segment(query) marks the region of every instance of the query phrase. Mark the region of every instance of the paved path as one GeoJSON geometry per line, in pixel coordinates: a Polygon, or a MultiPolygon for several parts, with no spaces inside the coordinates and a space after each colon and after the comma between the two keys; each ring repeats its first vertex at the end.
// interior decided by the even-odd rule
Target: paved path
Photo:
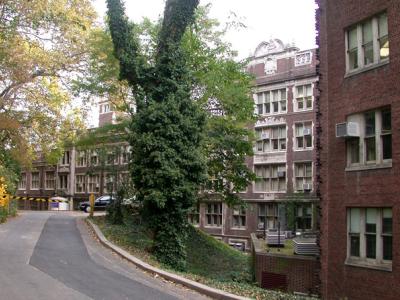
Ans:
{"type": "Polygon", "coordinates": [[[79,213],[51,212],[23,212],[17,218],[11,219],[8,223],[0,225],[0,299],[14,300],[25,299],[55,300],[74,299],[102,299],[106,300],[139,299],[167,299],[210,299],[195,292],[154,277],[143,272],[102,246],[90,236],[88,229],[79,213]]]}

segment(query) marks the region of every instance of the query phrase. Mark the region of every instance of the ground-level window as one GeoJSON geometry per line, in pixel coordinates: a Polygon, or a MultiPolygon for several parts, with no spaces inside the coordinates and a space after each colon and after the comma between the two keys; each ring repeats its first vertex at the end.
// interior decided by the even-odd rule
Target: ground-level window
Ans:
{"type": "Polygon", "coordinates": [[[25,190],[26,188],[26,173],[22,173],[21,176],[21,178],[19,182],[18,183],[18,189],[21,190],[25,190]]]}
{"type": "Polygon", "coordinates": [[[39,179],[40,177],[39,172],[32,172],[31,175],[31,189],[39,189],[40,185],[40,179],[39,179]]]}
{"type": "Polygon", "coordinates": [[[245,228],[246,226],[246,209],[242,207],[234,207],[232,211],[232,227],[235,228],[245,228]]]}
{"type": "Polygon", "coordinates": [[[295,211],[296,219],[296,230],[308,230],[312,229],[312,207],[311,203],[305,203],[303,204],[297,204],[296,207],[296,213],[295,211]]]}
{"type": "Polygon", "coordinates": [[[258,229],[260,230],[265,228],[266,229],[272,229],[277,228],[277,226],[278,208],[276,204],[272,203],[259,203],[258,206],[258,229]]]}
{"type": "Polygon", "coordinates": [[[358,262],[374,263],[378,264],[391,263],[392,259],[392,208],[370,208],[350,208],[347,210],[348,228],[348,257],[352,259],[358,259],[358,262]]]}
{"type": "Polygon", "coordinates": [[[218,227],[222,226],[222,203],[207,203],[206,206],[206,214],[205,212],[206,218],[206,225],[209,226],[218,227]]]}
{"type": "Polygon", "coordinates": [[[76,181],[75,179],[76,185],[76,190],[75,188],[76,193],[82,193],[86,192],[86,176],[82,174],[83,175],[76,175],[76,181]]]}

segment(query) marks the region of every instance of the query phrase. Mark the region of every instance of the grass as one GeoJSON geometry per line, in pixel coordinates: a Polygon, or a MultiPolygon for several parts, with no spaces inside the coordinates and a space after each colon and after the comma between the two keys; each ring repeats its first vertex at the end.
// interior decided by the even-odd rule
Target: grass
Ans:
{"type": "Polygon", "coordinates": [[[265,251],[272,254],[292,255],[294,255],[294,245],[292,240],[286,240],[284,246],[285,247],[277,247],[267,246],[269,245],[265,244],[265,251]]]}
{"type": "Polygon", "coordinates": [[[175,273],[187,278],[234,294],[259,300],[264,299],[278,300],[289,299],[305,299],[305,298],[277,291],[272,291],[259,288],[256,284],[252,282],[251,263],[251,256],[234,249],[199,230],[193,227],[190,228],[187,244],[187,251],[188,255],[187,266],[187,272],[178,272],[160,264],[152,255],[151,251],[153,243],[152,239],[152,235],[144,226],[128,222],[122,225],[112,225],[106,222],[105,217],[96,217],[92,219],[99,227],[108,240],[121,247],[137,257],[152,265],[175,273]]]}

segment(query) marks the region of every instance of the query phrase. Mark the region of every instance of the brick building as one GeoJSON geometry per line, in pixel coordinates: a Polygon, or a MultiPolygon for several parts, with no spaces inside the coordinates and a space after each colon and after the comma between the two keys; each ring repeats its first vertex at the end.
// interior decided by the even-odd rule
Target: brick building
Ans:
{"type": "MultiPolygon", "coordinates": [[[[116,187],[119,183],[127,181],[129,176],[128,165],[130,153],[129,146],[122,138],[120,142],[93,145],[93,147],[85,147],[81,149],[74,147],[67,149],[57,163],[58,164],[51,165],[41,156],[32,163],[32,169],[28,170],[23,170],[17,191],[17,196],[44,197],[61,196],[74,201],[73,207],[76,209],[79,202],[88,200],[89,195],[93,193],[96,197],[102,195],[111,193],[116,191],[116,187]]],[[[118,118],[116,113],[110,103],[106,101],[99,101],[99,126],[112,123],[114,124],[118,118]]],[[[41,206],[42,209],[47,209],[46,203],[40,204],[28,201],[24,207],[41,206]]]]}
{"type": "Polygon", "coordinates": [[[320,0],[317,19],[319,30],[320,62],[320,97],[317,103],[321,113],[317,122],[321,127],[320,143],[322,148],[318,157],[320,163],[322,220],[321,224],[322,274],[322,295],[326,299],[400,299],[400,242],[399,238],[400,190],[400,86],[400,1],[380,0],[355,1],[351,0],[320,0]]]}
{"type": "Polygon", "coordinates": [[[315,49],[302,51],[293,45],[287,45],[277,39],[259,44],[250,60],[248,71],[255,75],[254,101],[258,119],[253,128],[257,139],[254,150],[255,155],[249,158],[247,163],[257,176],[257,180],[239,195],[247,202],[247,209],[230,209],[223,203],[212,200],[200,204],[196,213],[190,217],[200,228],[225,242],[250,249],[250,233],[270,229],[277,228],[279,219],[281,229],[315,230],[315,205],[317,201],[314,191],[315,168],[313,162],[315,155],[314,139],[315,127],[315,88],[317,79],[315,65],[315,49]],[[287,217],[287,210],[291,210],[291,221],[287,217]]]}

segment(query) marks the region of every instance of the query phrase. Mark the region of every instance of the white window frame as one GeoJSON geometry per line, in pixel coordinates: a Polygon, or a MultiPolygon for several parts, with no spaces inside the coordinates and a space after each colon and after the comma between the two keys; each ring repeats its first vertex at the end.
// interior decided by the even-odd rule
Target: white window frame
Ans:
{"type": "Polygon", "coordinates": [[[388,58],[381,59],[380,54],[380,50],[379,23],[379,17],[386,14],[387,17],[388,15],[385,11],[379,14],[372,17],[349,27],[345,32],[345,44],[346,70],[346,74],[350,75],[354,73],[358,73],[359,71],[368,70],[389,62],[390,52],[388,58]],[[364,56],[363,41],[363,36],[362,25],[369,21],[372,21],[373,49],[373,62],[365,66],[364,56]],[[349,47],[349,31],[354,30],[352,29],[356,29],[357,33],[357,54],[358,67],[350,70],[349,47]]]}
{"type": "Polygon", "coordinates": [[[78,194],[86,193],[87,191],[86,179],[86,175],[84,174],[76,174],[75,177],[75,193],[80,193],[78,194]],[[78,191],[78,186],[79,184],[82,185],[82,191],[78,191]],[[78,177],[79,178],[83,178],[83,182],[82,183],[80,179],[78,181],[78,177]]]}
{"type": "Polygon", "coordinates": [[[56,187],[56,175],[55,171],[45,171],[45,190],[54,190],[56,187]],[[53,175],[53,187],[49,187],[48,184],[48,173],[52,173],[53,175]]]}
{"type": "Polygon", "coordinates": [[[297,186],[297,178],[302,178],[302,184],[304,184],[308,183],[307,180],[308,176],[305,176],[305,173],[303,173],[303,176],[297,176],[297,168],[301,165],[303,165],[303,169],[306,164],[310,164],[311,166],[311,184],[312,188],[311,191],[315,190],[314,189],[314,182],[313,178],[314,174],[314,169],[313,162],[311,161],[295,161],[293,164],[293,190],[296,192],[301,192],[304,190],[302,189],[298,189],[297,186]]]}
{"type": "Polygon", "coordinates": [[[284,87],[280,88],[275,88],[270,90],[260,91],[256,93],[255,98],[256,96],[256,106],[255,110],[256,114],[261,116],[278,115],[287,114],[288,110],[288,89],[287,87],[284,87]],[[273,102],[278,102],[278,112],[274,112],[273,109],[273,102]],[[273,94],[277,91],[278,93],[278,99],[277,101],[273,101],[273,94]],[[257,105],[261,105],[262,103],[262,107],[263,113],[259,115],[258,107],[257,105]],[[265,113],[265,108],[267,104],[268,103],[270,110],[269,108],[269,113],[265,113]],[[282,100],[282,91],[285,90],[285,95],[286,99],[282,100]],[[286,109],[282,111],[282,103],[284,100],[286,109]],[[266,102],[267,97],[266,94],[269,94],[269,102],[266,102]],[[262,100],[260,104],[259,97],[259,96],[262,95],[262,100]]]}
{"type": "MultiPolygon", "coordinates": [[[[348,207],[346,211],[347,225],[347,255],[345,263],[351,265],[388,271],[392,271],[392,265],[394,249],[392,239],[392,260],[383,260],[383,234],[382,230],[383,212],[384,209],[392,209],[392,230],[395,223],[393,221],[393,207],[348,207]],[[375,232],[376,240],[376,258],[367,258],[366,255],[367,248],[366,241],[366,210],[369,208],[373,208],[378,210],[377,214],[376,233],[375,232]],[[350,213],[351,209],[360,209],[359,231],[359,241],[360,247],[359,252],[360,256],[351,256],[351,242],[350,238],[352,234],[350,230],[351,215],[350,213]]],[[[393,231],[391,235],[393,237],[393,231]]]]}
{"type": "Polygon", "coordinates": [[[35,172],[31,172],[30,185],[30,190],[39,190],[40,188],[40,172],[38,171],[33,171],[35,172]],[[37,174],[37,183],[38,181],[37,187],[33,187],[33,180],[34,176],[32,175],[37,174]]]}
{"type": "Polygon", "coordinates": [[[257,229],[259,230],[263,230],[264,226],[261,227],[260,225],[264,223],[264,218],[267,224],[265,224],[265,229],[273,229],[277,228],[278,212],[278,207],[277,203],[265,202],[262,203],[258,203],[257,206],[257,212],[258,216],[257,229]],[[264,213],[261,208],[265,206],[265,215],[261,213],[264,213]],[[270,222],[271,220],[273,224],[273,227],[269,226],[270,222]],[[272,211],[273,213],[270,212],[272,211]]]}
{"type": "Polygon", "coordinates": [[[205,203],[205,227],[220,228],[223,226],[223,216],[224,218],[223,210],[224,208],[222,202],[209,202],[205,203]],[[209,205],[218,205],[220,208],[220,212],[215,212],[215,208],[213,207],[211,212],[207,210],[209,205]],[[217,216],[218,219],[220,219],[220,222],[216,221],[218,222],[214,223],[214,216],[217,216]],[[210,224],[208,221],[208,215],[212,216],[211,217],[212,222],[210,224]]]}
{"type": "Polygon", "coordinates": [[[282,125],[276,125],[263,127],[259,127],[255,128],[256,139],[257,139],[255,146],[255,153],[259,154],[264,153],[279,152],[283,152],[283,153],[287,151],[287,137],[288,135],[287,128],[286,124],[282,125]],[[274,150],[272,147],[273,140],[278,140],[278,149],[274,150]],[[279,133],[278,132],[279,137],[276,137],[278,138],[273,137],[273,133],[275,128],[277,128],[279,133]],[[285,149],[282,149],[281,144],[282,139],[283,141],[284,139],[285,149]],[[264,138],[263,139],[262,134],[268,134],[268,138],[264,138]],[[280,132],[284,132],[285,137],[280,137],[281,136],[280,132]],[[259,145],[261,142],[262,148],[261,152],[259,149],[259,145]],[[266,144],[269,144],[268,149],[266,149],[266,144]]]}
{"type": "MultiPolygon", "coordinates": [[[[392,167],[392,159],[383,159],[383,149],[382,136],[384,135],[393,134],[393,121],[392,124],[392,128],[390,133],[385,133],[382,129],[382,112],[390,107],[383,107],[378,109],[374,110],[351,115],[347,117],[347,122],[353,122],[359,124],[359,131],[360,135],[358,139],[359,141],[359,162],[351,163],[351,154],[352,150],[349,144],[351,140],[350,139],[346,141],[346,171],[350,171],[367,169],[382,168],[392,167]],[[366,154],[367,149],[365,141],[366,137],[365,129],[366,125],[365,114],[375,112],[375,161],[367,161],[366,154]]],[[[392,141],[392,157],[393,155],[393,139],[392,141]]],[[[391,114],[391,120],[393,120],[392,113],[391,114]]]]}
{"type": "Polygon", "coordinates": [[[234,207],[231,209],[232,217],[231,227],[232,229],[236,229],[245,230],[247,227],[247,211],[245,208],[238,206],[240,207],[234,207]],[[235,219],[238,219],[239,222],[236,222],[235,219]],[[243,219],[244,217],[244,224],[242,224],[243,219]]]}
{"type": "Polygon", "coordinates": [[[286,193],[287,189],[287,167],[285,163],[272,163],[270,164],[258,164],[253,166],[253,172],[256,173],[256,168],[262,167],[269,166],[269,177],[256,177],[263,179],[263,180],[268,179],[268,184],[270,189],[268,190],[261,191],[256,189],[256,182],[253,182],[253,193],[286,193]],[[278,177],[274,177],[271,173],[272,172],[270,168],[273,166],[277,166],[277,172],[281,171],[285,171],[285,177],[286,178],[282,179],[278,177]],[[274,178],[278,178],[278,190],[272,190],[272,179],[276,179],[274,178]],[[285,186],[284,190],[280,190],[279,187],[281,180],[284,180],[285,184],[284,186],[285,186]]]}
{"type": "Polygon", "coordinates": [[[91,193],[99,193],[100,191],[100,174],[91,174],[93,175],[88,175],[88,185],[87,183],[88,188],[88,192],[91,193]]]}
{"type": "Polygon", "coordinates": [[[66,174],[58,174],[57,187],[57,189],[62,190],[68,190],[69,182],[69,178],[68,180],[69,176],[66,174]],[[66,183],[66,186],[61,186],[62,183],[66,183]],[[66,178],[65,182],[62,180],[60,179],[62,178],[66,178]]]}
{"type": "Polygon", "coordinates": [[[78,150],[76,153],[76,167],[86,167],[87,165],[87,154],[85,150],[78,150]]]}
{"type": "Polygon", "coordinates": [[[294,90],[293,105],[294,112],[311,111],[313,110],[314,104],[314,83],[301,83],[303,84],[298,84],[294,86],[294,90]],[[303,109],[299,109],[298,104],[298,99],[303,99],[303,103],[307,103],[306,98],[309,96],[304,96],[304,93],[302,97],[300,97],[298,93],[298,88],[301,87],[304,89],[311,84],[311,107],[309,108],[305,108],[307,107],[303,106],[303,109]]]}
{"type": "Polygon", "coordinates": [[[18,183],[18,190],[26,190],[27,186],[27,175],[26,173],[22,173],[21,176],[21,178],[19,182],[18,183]]]}
{"type": "Polygon", "coordinates": [[[314,124],[312,121],[308,120],[309,121],[305,120],[307,121],[295,122],[293,125],[293,145],[294,151],[306,151],[313,150],[314,146],[314,124]],[[306,144],[306,139],[304,133],[305,124],[311,124],[310,128],[311,130],[311,147],[307,147],[306,144]],[[297,135],[296,132],[296,125],[300,125],[298,124],[302,124],[303,132],[303,134],[301,135],[297,135]],[[303,137],[303,147],[298,147],[297,142],[297,138],[301,138],[299,137],[303,137]]]}

